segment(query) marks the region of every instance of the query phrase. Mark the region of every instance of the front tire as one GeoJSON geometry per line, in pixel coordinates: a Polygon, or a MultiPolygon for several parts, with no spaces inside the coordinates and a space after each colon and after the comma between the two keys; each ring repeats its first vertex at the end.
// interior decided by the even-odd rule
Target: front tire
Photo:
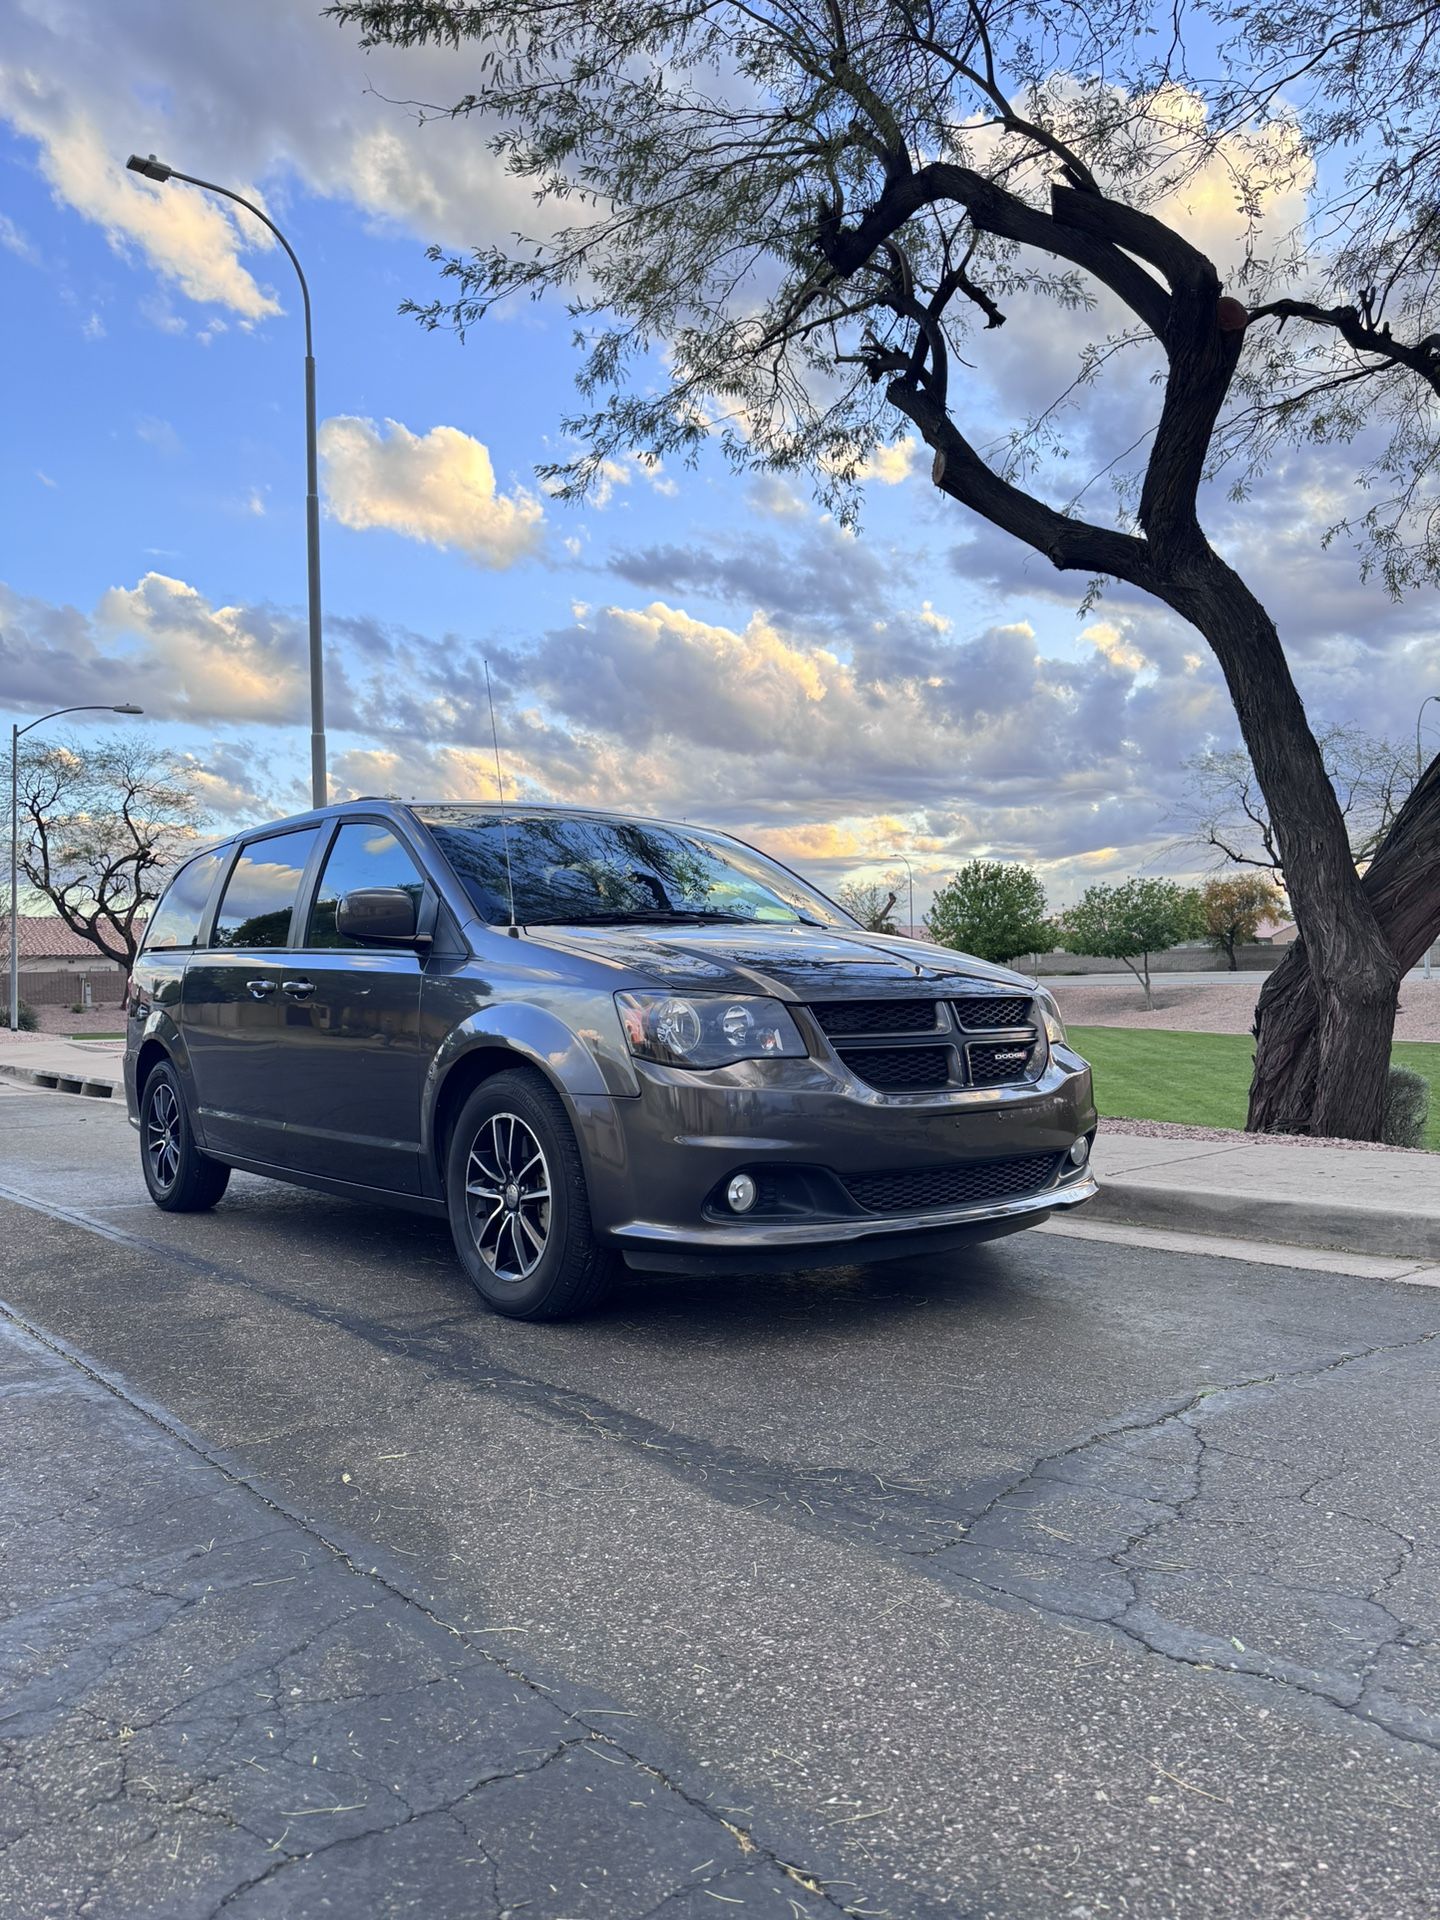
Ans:
{"type": "Polygon", "coordinates": [[[165,1211],[196,1212],[212,1209],[225,1192],[232,1169],[199,1150],[179,1079],[173,1066],[166,1062],[157,1065],[146,1080],[140,1103],[141,1168],[153,1203],[165,1211]]]}
{"type": "Polygon", "coordinates": [[[469,1279],[489,1307],[507,1317],[536,1321],[576,1317],[596,1307],[613,1280],[617,1261],[594,1236],[582,1161],[565,1108],[552,1088],[535,1073],[522,1070],[504,1072],[483,1083],[465,1101],[451,1136],[446,1167],[447,1207],[457,1255],[469,1279]]]}

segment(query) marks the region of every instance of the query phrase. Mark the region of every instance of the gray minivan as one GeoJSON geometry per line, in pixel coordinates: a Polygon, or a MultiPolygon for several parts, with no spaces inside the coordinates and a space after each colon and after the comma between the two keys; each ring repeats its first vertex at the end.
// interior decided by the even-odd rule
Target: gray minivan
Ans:
{"type": "Polygon", "coordinates": [[[127,1101],[151,1197],[169,1211],[206,1210],[222,1197],[232,1168],[448,1217],[460,1263],[489,1306],[516,1318],[557,1318],[592,1306],[617,1267],[727,1273],[936,1253],[1017,1230],[1095,1195],[1089,1160],[1096,1124],[1089,1067],[1069,1046],[1053,999],[1031,979],[925,942],[869,932],[794,874],[733,837],[688,825],[569,809],[358,800],[243,833],[181,866],[156,908],[131,978],[125,1062],[127,1101]]]}

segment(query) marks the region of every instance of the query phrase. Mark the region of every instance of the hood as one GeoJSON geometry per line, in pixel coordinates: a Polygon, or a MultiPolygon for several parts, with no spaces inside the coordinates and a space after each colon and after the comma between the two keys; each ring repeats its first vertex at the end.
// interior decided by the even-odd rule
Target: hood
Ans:
{"type": "Polygon", "coordinates": [[[619,973],[648,975],[662,989],[762,994],[792,1000],[860,998],[943,997],[967,984],[1033,990],[1033,983],[1017,973],[927,942],[852,930],[783,925],[646,925],[589,927],[578,925],[526,929],[526,940],[613,966],[619,973]]]}

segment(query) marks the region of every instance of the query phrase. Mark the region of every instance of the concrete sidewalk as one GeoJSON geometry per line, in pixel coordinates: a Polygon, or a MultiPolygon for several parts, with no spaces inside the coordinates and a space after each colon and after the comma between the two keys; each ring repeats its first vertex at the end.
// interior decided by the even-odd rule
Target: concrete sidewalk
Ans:
{"type": "Polygon", "coordinates": [[[1386,1152],[1266,1142],[1238,1134],[1233,1142],[1107,1134],[1102,1122],[1093,1162],[1102,1193],[1079,1216],[1088,1220],[1368,1254],[1440,1261],[1440,1153],[1386,1152]]]}
{"type": "Polygon", "coordinates": [[[123,1041],[88,1041],[44,1033],[15,1033],[0,1031],[0,1078],[49,1089],[92,1096],[123,1098],[122,1062],[123,1041]]]}

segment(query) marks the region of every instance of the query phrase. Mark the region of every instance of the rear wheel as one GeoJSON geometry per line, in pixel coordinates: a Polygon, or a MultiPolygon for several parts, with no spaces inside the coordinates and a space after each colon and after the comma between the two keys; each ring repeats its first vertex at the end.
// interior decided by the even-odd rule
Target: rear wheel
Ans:
{"type": "Polygon", "coordinates": [[[149,1193],[155,1204],[166,1211],[189,1212],[210,1210],[225,1193],[231,1169],[198,1149],[178,1075],[168,1061],[157,1065],[146,1080],[140,1103],[140,1133],[142,1168],[149,1193]]]}
{"type": "Polygon", "coordinates": [[[583,1166],[571,1126],[559,1097],[537,1074],[521,1070],[505,1072],[482,1084],[467,1098],[454,1128],[447,1156],[446,1191],[450,1222],[458,1257],[473,1285],[489,1306],[505,1316],[531,1320],[553,1320],[582,1314],[599,1303],[613,1279],[616,1261],[593,1234],[583,1166]]]}

